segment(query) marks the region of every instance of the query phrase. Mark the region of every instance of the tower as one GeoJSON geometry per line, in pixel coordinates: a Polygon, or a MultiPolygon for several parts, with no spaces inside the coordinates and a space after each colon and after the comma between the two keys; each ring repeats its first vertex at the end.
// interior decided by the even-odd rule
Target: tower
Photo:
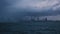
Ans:
{"type": "Polygon", "coordinates": [[[47,17],[46,16],[45,21],[47,21],[47,17]]]}

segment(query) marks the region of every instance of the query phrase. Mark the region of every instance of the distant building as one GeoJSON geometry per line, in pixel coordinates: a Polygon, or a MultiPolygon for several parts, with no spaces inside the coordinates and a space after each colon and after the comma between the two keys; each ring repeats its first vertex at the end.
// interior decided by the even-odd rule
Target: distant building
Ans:
{"type": "Polygon", "coordinates": [[[47,18],[45,18],[45,21],[47,21],[47,18]]]}
{"type": "Polygon", "coordinates": [[[44,18],[41,18],[38,20],[47,21],[47,17],[42,17],[44,18]]]}

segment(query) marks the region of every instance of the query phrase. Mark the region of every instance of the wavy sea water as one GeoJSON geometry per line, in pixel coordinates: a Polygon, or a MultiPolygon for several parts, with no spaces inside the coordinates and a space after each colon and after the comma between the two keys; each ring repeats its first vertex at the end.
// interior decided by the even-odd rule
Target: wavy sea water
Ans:
{"type": "Polygon", "coordinates": [[[12,23],[0,23],[0,29],[1,33],[0,31],[1,34],[60,34],[60,21],[39,21],[33,22],[35,21],[20,21],[22,22],[12,23]],[[4,32],[5,33],[3,33],[3,32],[4,32]]]}

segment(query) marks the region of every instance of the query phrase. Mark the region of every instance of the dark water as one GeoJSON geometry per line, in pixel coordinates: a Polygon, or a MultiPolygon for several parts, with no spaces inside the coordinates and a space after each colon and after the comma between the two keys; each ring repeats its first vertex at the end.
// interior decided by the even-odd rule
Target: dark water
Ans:
{"type": "Polygon", "coordinates": [[[0,34],[60,34],[60,22],[56,22],[52,21],[54,22],[25,22],[13,23],[0,23],[0,34]]]}

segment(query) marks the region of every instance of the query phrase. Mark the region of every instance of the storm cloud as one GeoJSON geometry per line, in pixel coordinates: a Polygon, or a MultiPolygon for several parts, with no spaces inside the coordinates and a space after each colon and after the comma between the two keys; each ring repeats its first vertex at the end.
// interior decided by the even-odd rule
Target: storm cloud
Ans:
{"type": "Polygon", "coordinates": [[[23,0],[19,2],[18,0],[17,3],[12,5],[13,6],[17,8],[22,8],[27,9],[28,8],[32,10],[33,9],[34,10],[38,10],[36,11],[41,10],[46,10],[50,9],[55,10],[60,7],[60,1],[58,0],[23,0]]]}
{"type": "Polygon", "coordinates": [[[4,16],[9,17],[9,18],[13,16],[13,17],[17,17],[18,18],[22,16],[22,15],[25,16],[25,15],[30,16],[38,16],[36,15],[41,16],[49,16],[53,15],[51,16],[58,15],[60,14],[60,1],[58,0],[1,0],[0,3],[0,8],[1,6],[0,11],[0,16],[4,16]]]}
{"type": "Polygon", "coordinates": [[[58,9],[59,7],[60,9],[60,1],[58,0],[2,0],[2,2],[0,2],[1,3],[0,6],[1,4],[0,8],[2,5],[2,8],[8,9],[6,11],[10,10],[8,11],[14,11],[15,10],[16,11],[17,9],[21,10],[19,9],[25,10],[23,9],[30,10],[36,10],[38,12],[39,11],[40,12],[41,11],[42,13],[42,10],[51,10],[49,9],[53,10],[53,11],[58,9]]]}

